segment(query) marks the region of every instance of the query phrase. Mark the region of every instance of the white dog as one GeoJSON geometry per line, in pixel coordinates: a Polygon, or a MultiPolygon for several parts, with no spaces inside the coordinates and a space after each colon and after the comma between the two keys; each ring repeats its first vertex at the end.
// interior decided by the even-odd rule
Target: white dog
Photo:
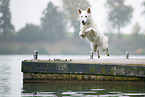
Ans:
{"type": "Polygon", "coordinates": [[[89,8],[86,10],[84,10],[78,9],[80,24],[81,22],[80,29],[81,29],[79,33],[79,36],[82,38],[87,38],[85,39],[89,40],[90,44],[91,44],[92,54],[97,51],[98,55],[98,58],[100,58],[99,51],[99,47],[101,47],[102,51],[106,51],[106,55],[109,56],[108,41],[108,37],[106,37],[103,33],[99,32],[96,25],[93,21],[92,17],[91,16],[91,9],[89,8]]]}

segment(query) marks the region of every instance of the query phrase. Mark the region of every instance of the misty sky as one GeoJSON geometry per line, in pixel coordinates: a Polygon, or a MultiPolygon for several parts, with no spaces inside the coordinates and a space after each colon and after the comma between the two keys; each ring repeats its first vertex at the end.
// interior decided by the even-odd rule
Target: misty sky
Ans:
{"type": "MultiPolygon", "coordinates": [[[[49,1],[53,1],[54,4],[61,7],[62,4],[61,0],[10,0],[10,8],[12,16],[12,22],[15,27],[16,31],[17,31],[21,28],[25,26],[26,23],[30,23],[40,25],[40,19],[42,15],[43,10],[46,8],[49,1]]],[[[106,0],[89,0],[92,9],[92,13],[94,20],[97,24],[100,31],[107,32],[109,29],[111,32],[112,28],[110,26],[110,25],[107,20],[107,10],[104,6],[106,0]]],[[[125,0],[125,4],[130,4],[134,8],[133,17],[131,23],[128,24],[128,26],[122,29],[121,29],[123,33],[130,33],[133,25],[137,22],[141,25],[142,29],[142,33],[145,29],[144,24],[145,20],[144,16],[141,15],[141,14],[143,10],[143,6],[141,6],[141,5],[144,0],[125,0]]],[[[116,29],[113,29],[113,32],[116,32],[116,29]]],[[[77,14],[77,11],[76,12],[77,14]]]]}

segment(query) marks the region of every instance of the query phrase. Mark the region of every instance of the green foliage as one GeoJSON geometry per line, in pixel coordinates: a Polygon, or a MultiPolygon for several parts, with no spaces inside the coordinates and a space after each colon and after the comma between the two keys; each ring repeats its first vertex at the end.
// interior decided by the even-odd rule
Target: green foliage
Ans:
{"type": "Polygon", "coordinates": [[[43,37],[49,41],[56,41],[56,40],[64,38],[66,34],[66,28],[65,17],[63,13],[58,11],[58,8],[57,7],[53,5],[54,4],[50,2],[49,4],[48,2],[47,8],[43,11],[43,15],[41,19],[41,31],[43,35],[43,37]]]}
{"type": "Polygon", "coordinates": [[[138,22],[133,26],[132,31],[133,36],[135,34],[136,35],[140,34],[141,27],[140,26],[138,22]]]}
{"type": "Polygon", "coordinates": [[[0,30],[4,33],[2,34],[6,37],[8,33],[15,31],[14,30],[14,28],[12,24],[11,23],[11,14],[9,8],[9,0],[1,0],[0,3],[1,1],[0,8],[0,16],[1,14],[0,19],[0,30]]]}
{"type": "Polygon", "coordinates": [[[113,27],[117,28],[118,30],[119,38],[120,36],[120,32],[121,34],[120,28],[125,26],[129,23],[131,18],[132,18],[132,15],[133,9],[131,5],[128,6],[124,4],[124,0],[107,0],[106,4],[105,5],[109,8],[108,13],[109,11],[108,16],[108,18],[110,22],[111,22],[113,27]]]}
{"type": "MultiPolygon", "coordinates": [[[[66,38],[65,38],[61,40],[53,42],[41,41],[35,42],[37,41],[29,41],[25,42],[19,41],[15,42],[11,41],[1,42],[0,40],[0,54],[32,54],[35,49],[37,49],[40,55],[41,54],[85,54],[89,55],[90,50],[90,44],[87,42],[84,41],[86,40],[78,41],[82,39],[79,39],[77,40],[72,37],[68,38],[70,39],[66,38]]],[[[130,35],[122,34],[122,38],[117,38],[117,34],[107,34],[105,35],[109,36],[109,44],[110,55],[125,55],[125,52],[129,52],[132,55],[145,55],[145,45],[143,45],[145,42],[145,35],[141,34],[139,34],[137,40],[136,37],[132,39],[132,34],[130,35]],[[110,38],[111,36],[112,38],[111,40],[110,38]]],[[[103,54],[105,54],[104,52],[103,54]]]]}
{"type": "Polygon", "coordinates": [[[142,13],[143,16],[145,13],[145,1],[143,1],[142,5],[144,8],[143,12],[142,13]]]}
{"type": "Polygon", "coordinates": [[[140,31],[141,33],[141,28],[138,22],[137,23],[133,25],[132,30],[131,39],[133,42],[133,44],[135,48],[135,52],[139,54],[145,52],[144,49],[144,45],[143,45],[145,41],[145,35],[141,34],[140,31]]]}
{"type": "Polygon", "coordinates": [[[133,41],[134,39],[135,44],[138,44],[135,42],[138,42],[140,34],[141,27],[140,26],[138,22],[134,25],[133,25],[131,33],[132,33],[131,37],[133,41]]]}
{"type": "Polygon", "coordinates": [[[25,46],[21,46],[17,51],[18,54],[28,54],[33,52],[29,52],[31,51],[25,46]]]}
{"type": "Polygon", "coordinates": [[[15,54],[17,52],[15,50],[8,47],[0,47],[0,54],[15,54]]]}
{"type": "Polygon", "coordinates": [[[31,24],[26,24],[24,28],[23,28],[18,31],[17,38],[19,41],[28,42],[34,42],[32,41],[36,42],[34,41],[39,41],[41,36],[40,35],[39,26],[38,26],[31,24]]]}
{"type": "MultiPolygon", "coordinates": [[[[0,28],[0,54],[33,54],[33,52],[36,48],[38,50],[39,54],[88,54],[89,56],[90,49],[91,51],[90,46],[88,42],[86,42],[83,38],[82,40],[78,37],[78,33],[80,29],[79,23],[78,19],[77,8],[86,9],[90,6],[89,5],[88,1],[84,0],[63,0],[63,5],[64,11],[62,12],[57,9],[59,8],[55,6],[50,2],[47,7],[43,12],[43,15],[41,19],[41,25],[39,26],[32,24],[27,24],[16,33],[11,33],[14,29],[10,21],[11,21],[10,14],[8,6],[9,4],[9,0],[2,0],[1,2],[5,2],[5,5],[7,5],[7,11],[6,11],[8,15],[3,15],[0,19],[0,27],[2,27],[3,23],[3,19],[7,18],[8,16],[6,24],[10,26],[6,26],[6,30],[7,34],[5,32],[6,38],[3,37],[4,29],[0,28]],[[72,26],[75,28],[75,32],[73,37],[72,38],[72,33],[66,33],[66,26],[67,24],[65,15],[66,15],[69,22],[71,22],[72,26]]],[[[112,33],[106,34],[109,38],[109,45],[110,55],[124,55],[126,51],[131,53],[129,54],[134,54],[145,55],[145,45],[143,45],[145,42],[145,35],[140,33],[141,28],[139,24],[137,23],[133,26],[131,35],[123,34],[122,33],[122,38],[117,38],[117,34],[112,33]]],[[[132,15],[132,11],[133,11],[131,6],[125,6],[124,4],[124,0],[108,0],[106,5],[109,7],[110,22],[112,22],[112,26],[118,28],[116,29],[120,29],[120,27],[123,27],[129,22],[132,15]]],[[[0,7],[0,14],[5,11],[2,10],[2,9],[4,5],[0,7]]]]}
{"type": "Polygon", "coordinates": [[[143,45],[145,42],[145,35],[142,34],[141,36],[141,34],[137,36],[134,38],[132,38],[132,34],[128,35],[130,34],[122,34],[122,38],[120,39],[119,37],[118,39],[116,34],[112,34],[112,39],[110,39],[110,34],[106,35],[109,36],[109,45],[110,53],[111,55],[115,55],[119,54],[120,55],[124,55],[126,51],[127,52],[128,52],[132,55],[144,55],[145,53],[145,45],[143,45]],[[138,39],[135,38],[138,37],[138,39]]]}
{"type": "Polygon", "coordinates": [[[41,47],[38,47],[37,49],[40,55],[41,54],[48,54],[48,52],[45,48],[41,47]]]}
{"type": "Polygon", "coordinates": [[[80,8],[86,10],[89,6],[90,8],[90,5],[88,1],[86,0],[63,0],[63,8],[68,20],[70,21],[72,26],[73,26],[75,31],[74,32],[74,37],[78,37],[79,35],[78,34],[80,30],[80,24],[78,18],[77,9],[80,8]]]}
{"type": "MultiPolygon", "coordinates": [[[[34,48],[29,48],[26,46],[21,46],[17,51],[16,53],[19,54],[29,54],[33,53],[34,48]]],[[[40,47],[36,48],[39,54],[48,54],[47,50],[43,47],[40,47]]]]}

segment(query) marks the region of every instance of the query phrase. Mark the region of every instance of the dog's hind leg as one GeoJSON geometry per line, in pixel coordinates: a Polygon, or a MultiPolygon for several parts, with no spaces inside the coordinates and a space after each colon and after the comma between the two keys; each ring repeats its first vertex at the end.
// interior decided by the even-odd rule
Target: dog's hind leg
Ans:
{"type": "Polygon", "coordinates": [[[93,52],[96,52],[97,50],[98,58],[100,58],[99,49],[98,45],[94,43],[91,43],[91,48],[93,52]]]}
{"type": "Polygon", "coordinates": [[[97,47],[97,50],[98,58],[100,58],[99,49],[99,47],[97,47]]]}
{"type": "Polygon", "coordinates": [[[93,59],[93,51],[90,51],[90,59],[93,59]]]}
{"type": "Polygon", "coordinates": [[[94,43],[90,43],[92,51],[95,52],[96,52],[97,47],[94,43]]]}
{"type": "MultiPolygon", "coordinates": [[[[90,52],[93,56],[93,52],[96,52],[97,48],[97,45],[94,43],[90,43],[92,51],[90,52]]],[[[91,56],[91,55],[90,54],[90,56],[91,56]]],[[[92,59],[93,59],[93,58],[92,57],[92,59]]]]}
{"type": "Polygon", "coordinates": [[[109,58],[110,53],[109,55],[109,49],[107,47],[106,52],[106,54],[109,58]]]}
{"type": "Polygon", "coordinates": [[[93,59],[93,52],[97,52],[96,51],[94,43],[90,43],[92,51],[90,51],[90,59],[93,59]]]}

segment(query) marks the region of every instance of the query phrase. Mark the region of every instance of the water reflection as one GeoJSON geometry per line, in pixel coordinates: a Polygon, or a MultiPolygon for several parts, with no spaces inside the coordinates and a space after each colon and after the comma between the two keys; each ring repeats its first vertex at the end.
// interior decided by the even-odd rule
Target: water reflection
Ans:
{"type": "Polygon", "coordinates": [[[20,63],[21,65],[21,59],[22,61],[23,57],[16,55],[0,55],[0,97],[19,97],[21,96],[22,78],[21,67],[20,63]]]}
{"type": "Polygon", "coordinates": [[[98,97],[111,96],[126,96],[128,97],[133,96],[137,96],[137,95],[141,96],[145,96],[145,83],[109,83],[111,82],[105,83],[89,83],[73,82],[74,83],[66,82],[51,82],[47,83],[23,83],[23,90],[22,95],[36,96],[41,96],[62,97],[69,96],[89,97],[95,97],[100,96],[98,97]]]}
{"type": "Polygon", "coordinates": [[[2,64],[4,65],[0,65],[1,69],[0,67],[0,94],[3,93],[4,94],[8,94],[10,91],[10,84],[9,86],[10,82],[9,84],[10,79],[9,81],[11,74],[9,71],[10,71],[10,67],[6,64],[2,64]],[[3,68],[2,69],[2,67],[3,67],[3,68]]]}

